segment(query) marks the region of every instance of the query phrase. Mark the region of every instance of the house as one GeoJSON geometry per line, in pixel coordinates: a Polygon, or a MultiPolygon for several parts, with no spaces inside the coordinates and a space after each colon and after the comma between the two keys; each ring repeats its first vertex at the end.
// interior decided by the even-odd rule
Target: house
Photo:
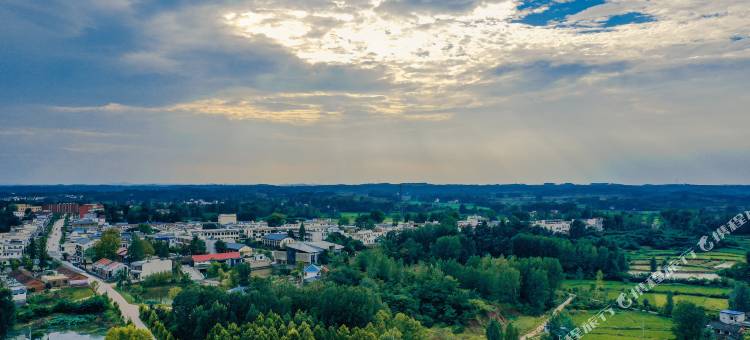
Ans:
{"type": "Polygon", "coordinates": [[[719,321],[713,321],[709,323],[707,327],[709,328],[718,340],[742,340],[745,328],[745,313],[731,310],[722,310],[720,313],[719,321]]]}
{"type": "Polygon", "coordinates": [[[191,257],[193,264],[193,268],[200,270],[205,270],[209,268],[212,262],[221,263],[227,264],[230,268],[241,262],[241,256],[239,252],[229,252],[227,253],[208,254],[202,255],[194,255],[191,257]]]}
{"type": "Polygon", "coordinates": [[[310,264],[306,266],[305,266],[303,270],[303,277],[304,281],[308,282],[318,280],[321,276],[325,267],[314,265],[316,264],[310,264]]]}
{"type": "Polygon", "coordinates": [[[41,281],[45,284],[45,287],[54,288],[61,288],[69,286],[69,279],[67,276],[60,274],[55,274],[51,275],[43,275],[40,277],[41,281]]]}
{"type": "Polygon", "coordinates": [[[92,266],[93,271],[98,275],[106,280],[111,280],[117,277],[118,273],[122,271],[128,272],[128,267],[122,263],[114,261],[104,258],[102,258],[94,263],[92,266]]]}
{"type": "Polygon", "coordinates": [[[273,261],[264,254],[257,253],[253,254],[243,260],[250,265],[252,269],[258,269],[271,267],[273,261]]]}
{"type": "Polygon", "coordinates": [[[729,310],[721,310],[720,313],[720,322],[727,324],[742,324],[745,320],[745,313],[737,311],[729,310]]]}
{"type": "Polygon", "coordinates": [[[22,269],[11,272],[10,276],[22,284],[26,287],[28,292],[42,292],[45,288],[44,283],[33,276],[32,273],[24,269],[22,269]]]}
{"type": "Polygon", "coordinates": [[[287,244],[295,242],[293,238],[289,237],[287,233],[273,233],[271,234],[267,234],[263,236],[262,240],[263,244],[269,247],[279,249],[284,249],[287,244]]]}
{"type": "Polygon", "coordinates": [[[323,252],[328,251],[332,253],[340,252],[343,246],[333,243],[325,241],[320,241],[318,242],[303,242],[287,243],[285,251],[275,251],[272,253],[277,264],[283,264],[292,265],[297,262],[301,262],[307,264],[318,264],[323,253],[323,252]]]}
{"type": "Polygon", "coordinates": [[[12,299],[16,304],[23,304],[26,302],[27,292],[27,288],[22,284],[13,278],[11,277],[3,277],[2,281],[4,281],[8,289],[11,291],[12,299]]]}
{"type": "Polygon", "coordinates": [[[226,245],[226,249],[231,252],[239,252],[241,256],[241,257],[245,258],[250,256],[253,252],[252,248],[244,244],[240,243],[227,243],[226,245]]]}
{"type": "Polygon", "coordinates": [[[68,278],[69,285],[73,287],[79,287],[88,286],[88,277],[85,276],[73,270],[63,266],[59,266],[56,271],[60,274],[67,276],[68,278]]]}
{"type": "Polygon", "coordinates": [[[133,262],[132,261],[130,271],[131,275],[137,280],[141,280],[146,278],[154,274],[168,272],[172,272],[172,261],[168,259],[150,259],[146,260],[133,262]]]}

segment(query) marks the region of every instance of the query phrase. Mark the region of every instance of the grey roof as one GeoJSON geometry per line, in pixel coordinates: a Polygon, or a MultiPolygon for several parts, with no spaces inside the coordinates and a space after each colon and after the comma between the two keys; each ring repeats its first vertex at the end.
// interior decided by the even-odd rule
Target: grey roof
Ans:
{"type": "Polygon", "coordinates": [[[284,239],[289,238],[288,234],[284,233],[274,233],[270,234],[266,234],[264,237],[264,238],[269,240],[280,241],[284,239]]]}
{"type": "Polygon", "coordinates": [[[744,312],[736,311],[726,309],[728,310],[722,310],[721,313],[726,314],[737,315],[741,315],[745,314],[744,312]]]}
{"type": "Polygon", "coordinates": [[[226,248],[228,249],[235,250],[239,250],[242,248],[247,246],[247,245],[240,243],[226,243],[226,248]]]}
{"type": "Polygon", "coordinates": [[[288,248],[294,249],[305,253],[319,253],[323,251],[324,249],[309,245],[305,243],[298,242],[296,243],[291,243],[286,245],[287,249],[288,248]]]}

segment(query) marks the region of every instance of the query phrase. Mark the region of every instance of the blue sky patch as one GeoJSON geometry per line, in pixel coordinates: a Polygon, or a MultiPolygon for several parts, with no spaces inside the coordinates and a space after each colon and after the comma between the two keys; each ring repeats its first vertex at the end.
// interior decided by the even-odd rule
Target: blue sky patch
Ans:
{"type": "Polygon", "coordinates": [[[543,6],[548,6],[544,11],[535,13],[530,13],[515,21],[529,25],[536,26],[545,26],[551,23],[563,21],[567,17],[581,12],[592,7],[604,4],[606,0],[575,0],[564,2],[559,2],[552,0],[532,0],[528,1],[524,1],[516,7],[519,10],[526,10],[539,8],[543,6]]]}
{"type": "Polygon", "coordinates": [[[603,27],[611,27],[629,24],[638,24],[643,23],[652,22],[656,20],[653,16],[647,14],[636,12],[630,12],[628,13],[615,15],[610,17],[604,22],[603,27]]]}

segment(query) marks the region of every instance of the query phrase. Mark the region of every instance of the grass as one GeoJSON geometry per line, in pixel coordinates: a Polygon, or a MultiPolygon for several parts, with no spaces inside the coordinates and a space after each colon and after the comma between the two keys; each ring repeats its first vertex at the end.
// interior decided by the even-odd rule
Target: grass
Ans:
{"type": "MultiPolygon", "coordinates": [[[[731,290],[729,288],[701,286],[671,283],[666,283],[654,287],[650,292],[643,295],[639,300],[640,304],[646,298],[652,306],[662,307],[666,302],[666,294],[669,290],[674,293],[674,303],[681,301],[688,301],[704,307],[708,312],[717,312],[728,307],[728,302],[727,298],[731,290]]],[[[627,283],[616,281],[604,281],[603,290],[607,293],[607,299],[614,300],[622,292],[628,292],[639,282],[627,283]]],[[[563,289],[568,290],[588,290],[595,281],[591,280],[566,280],[563,284],[563,289]]]]}
{"type": "MultiPolygon", "coordinates": [[[[662,340],[675,338],[671,331],[672,323],[671,319],[662,316],[636,311],[628,311],[616,309],[616,314],[612,316],[606,313],[607,321],[599,321],[599,326],[590,333],[586,334],[583,338],[587,340],[598,340],[621,339],[627,340],[646,339],[655,339],[662,340]]],[[[591,317],[595,315],[597,311],[571,311],[571,315],[575,324],[579,326],[591,317]]]]}
{"type": "Polygon", "coordinates": [[[132,304],[148,303],[171,304],[171,300],[169,297],[169,290],[175,287],[185,288],[179,284],[171,284],[153,287],[143,287],[139,284],[134,284],[130,287],[126,288],[115,288],[121,294],[126,301],[132,304]]]}
{"type": "Polygon", "coordinates": [[[540,325],[543,320],[547,316],[532,316],[522,315],[514,319],[509,321],[519,330],[519,334],[524,334],[530,331],[540,325]]]}
{"type": "MultiPolygon", "coordinates": [[[[43,317],[35,319],[27,323],[19,323],[15,325],[14,331],[19,334],[24,334],[29,331],[35,334],[52,332],[53,331],[74,331],[80,334],[104,334],[111,328],[121,324],[119,313],[112,305],[109,309],[102,313],[94,314],[80,314],[82,315],[56,313],[43,317]]],[[[86,299],[95,295],[94,291],[88,287],[69,287],[45,293],[35,294],[27,306],[35,305],[40,306],[50,306],[62,299],[67,299],[75,301],[86,299]]]]}
{"type": "Polygon", "coordinates": [[[87,298],[95,295],[95,292],[91,288],[87,287],[71,287],[62,289],[55,294],[59,293],[59,297],[63,298],[67,298],[75,301],[87,298]]]}

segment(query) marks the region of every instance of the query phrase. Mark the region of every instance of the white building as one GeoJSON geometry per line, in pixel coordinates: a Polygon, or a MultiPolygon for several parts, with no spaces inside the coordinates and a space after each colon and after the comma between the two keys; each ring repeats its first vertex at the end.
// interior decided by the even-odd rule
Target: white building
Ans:
{"type": "MultiPolygon", "coordinates": [[[[569,234],[571,226],[574,220],[569,220],[554,219],[550,220],[542,220],[532,221],[532,225],[548,230],[554,233],[569,234]]],[[[586,227],[590,229],[594,229],[598,231],[603,231],[603,218],[592,218],[590,219],[582,219],[579,221],[583,222],[586,227]]]]}
{"type": "Polygon", "coordinates": [[[219,214],[218,217],[218,223],[222,225],[235,224],[237,223],[237,215],[235,214],[219,214]]]}
{"type": "Polygon", "coordinates": [[[15,279],[11,277],[2,277],[2,280],[11,292],[12,298],[13,301],[18,304],[22,304],[26,302],[27,295],[27,291],[26,287],[15,279]]]}
{"type": "Polygon", "coordinates": [[[543,220],[533,221],[532,225],[545,229],[554,233],[568,234],[570,232],[570,228],[573,220],[566,220],[554,219],[552,220],[543,220]]]}
{"type": "Polygon", "coordinates": [[[366,246],[368,246],[376,244],[378,240],[387,233],[384,231],[379,231],[369,230],[363,229],[365,230],[359,230],[353,233],[345,234],[355,240],[359,240],[366,246]]]}
{"type": "Polygon", "coordinates": [[[132,262],[130,266],[130,272],[135,280],[141,280],[146,278],[154,274],[167,272],[171,272],[172,268],[172,261],[168,259],[150,259],[147,260],[132,262]]]}

